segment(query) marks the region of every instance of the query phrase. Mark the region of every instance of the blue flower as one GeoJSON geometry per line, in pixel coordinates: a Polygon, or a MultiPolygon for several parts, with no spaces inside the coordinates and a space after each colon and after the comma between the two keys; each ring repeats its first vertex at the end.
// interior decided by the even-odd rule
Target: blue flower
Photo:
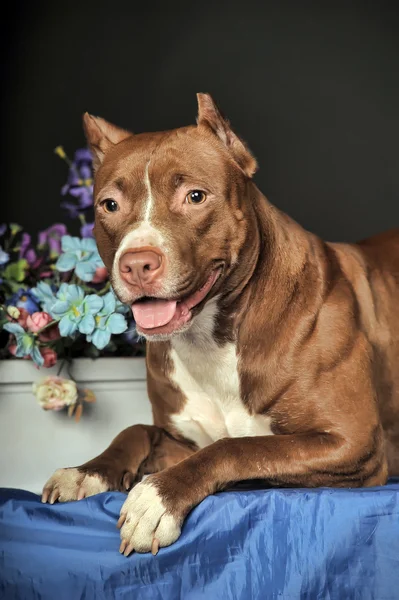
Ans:
{"type": "MultiPolygon", "coordinates": [[[[39,282],[35,288],[32,288],[31,292],[36,299],[40,302],[42,309],[49,314],[51,310],[57,299],[55,295],[53,290],[50,285],[44,282],[39,282]]],[[[61,285],[66,285],[65,283],[61,285]]]]}
{"type": "Polygon", "coordinates": [[[112,334],[119,334],[124,332],[128,326],[125,317],[120,312],[123,306],[114,296],[113,292],[110,292],[103,296],[103,307],[98,313],[95,318],[95,330],[87,336],[87,340],[95,345],[100,350],[106,347],[110,340],[112,334]]]}
{"type": "Polygon", "coordinates": [[[32,290],[27,290],[20,288],[17,292],[12,295],[6,302],[7,306],[10,305],[25,309],[31,314],[40,310],[40,306],[36,297],[32,290]]]}
{"type": "Polygon", "coordinates": [[[7,225],[5,224],[0,224],[0,237],[3,237],[7,230],[7,225]]]}
{"type": "Polygon", "coordinates": [[[92,333],[96,325],[94,315],[97,315],[103,306],[103,299],[95,294],[85,296],[84,291],[81,287],[74,285],[63,284],[57,294],[57,300],[48,313],[55,319],[59,321],[59,330],[62,337],[72,336],[77,331],[86,335],[92,333]]]}
{"type": "Polygon", "coordinates": [[[8,263],[10,258],[9,254],[3,250],[1,246],[0,247],[0,266],[2,266],[8,263]]]}
{"type": "Polygon", "coordinates": [[[3,326],[3,329],[14,335],[16,340],[16,348],[15,357],[21,357],[30,356],[38,366],[42,366],[44,363],[43,357],[39,349],[36,345],[36,337],[31,333],[26,332],[21,325],[14,323],[8,323],[3,326]]]}
{"type": "Polygon", "coordinates": [[[105,267],[98,252],[96,244],[94,239],[90,238],[81,239],[77,237],[62,236],[62,249],[63,253],[59,258],[55,266],[59,271],[63,272],[75,270],[76,275],[82,280],[88,282],[92,281],[98,267],[105,267]]]}

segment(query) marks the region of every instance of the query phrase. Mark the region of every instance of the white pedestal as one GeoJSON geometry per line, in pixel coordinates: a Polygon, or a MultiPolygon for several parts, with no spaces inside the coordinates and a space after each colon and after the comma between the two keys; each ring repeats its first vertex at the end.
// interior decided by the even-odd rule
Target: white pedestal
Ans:
{"type": "MultiPolygon", "coordinates": [[[[82,419],[78,424],[64,412],[43,411],[32,394],[32,382],[48,375],[57,375],[57,368],[36,370],[31,362],[20,360],[0,361],[0,487],[16,487],[40,493],[43,485],[56,468],[70,466],[76,466],[94,457],[105,449],[116,435],[125,428],[135,423],[152,424],[151,407],[147,395],[145,362],[144,358],[101,358],[96,360],[84,359],[74,360],[71,371],[76,382],[81,386],[90,388],[96,394],[97,402],[93,404],[85,404],[82,419]]],[[[60,375],[69,378],[65,369],[60,375]]]]}

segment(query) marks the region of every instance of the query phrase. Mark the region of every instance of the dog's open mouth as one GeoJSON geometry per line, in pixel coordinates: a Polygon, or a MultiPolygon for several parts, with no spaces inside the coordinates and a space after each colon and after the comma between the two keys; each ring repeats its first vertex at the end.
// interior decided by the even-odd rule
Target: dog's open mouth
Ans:
{"type": "Polygon", "coordinates": [[[144,298],[132,304],[132,310],[138,331],[148,336],[161,334],[166,335],[176,332],[192,318],[192,309],[199,304],[208,294],[218,278],[221,271],[217,268],[208,278],[204,285],[198,290],[189,296],[181,300],[170,300],[155,298],[144,298]]]}

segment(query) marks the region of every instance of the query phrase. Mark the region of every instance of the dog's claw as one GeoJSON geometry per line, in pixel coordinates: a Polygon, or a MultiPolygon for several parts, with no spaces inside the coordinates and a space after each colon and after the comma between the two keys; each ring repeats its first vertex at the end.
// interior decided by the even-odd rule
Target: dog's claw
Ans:
{"type": "Polygon", "coordinates": [[[128,544],[127,540],[122,540],[122,541],[120,545],[119,551],[122,555],[123,554],[128,544]]]}
{"type": "Polygon", "coordinates": [[[83,488],[81,487],[78,492],[77,499],[78,501],[84,499],[85,497],[85,492],[83,488]]]}
{"type": "Polygon", "coordinates": [[[125,550],[124,555],[126,557],[127,557],[133,552],[134,548],[135,547],[131,544],[129,544],[125,550]]]}
{"type": "Polygon", "coordinates": [[[52,491],[50,496],[49,501],[50,504],[54,504],[55,502],[58,498],[60,494],[58,489],[57,488],[52,491]]]}
{"type": "Polygon", "coordinates": [[[43,503],[47,503],[50,493],[50,489],[46,488],[45,488],[42,493],[41,502],[43,503]]]}
{"type": "Polygon", "coordinates": [[[124,523],[126,519],[126,513],[122,513],[124,514],[121,514],[118,520],[117,525],[116,525],[118,529],[120,529],[124,523]]]}
{"type": "Polygon", "coordinates": [[[122,485],[125,490],[128,491],[132,488],[135,478],[134,477],[130,472],[126,472],[123,477],[122,485]]]}
{"type": "Polygon", "coordinates": [[[159,549],[159,540],[156,538],[154,538],[152,543],[151,552],[154,556],[158,553],[159,549]]]}

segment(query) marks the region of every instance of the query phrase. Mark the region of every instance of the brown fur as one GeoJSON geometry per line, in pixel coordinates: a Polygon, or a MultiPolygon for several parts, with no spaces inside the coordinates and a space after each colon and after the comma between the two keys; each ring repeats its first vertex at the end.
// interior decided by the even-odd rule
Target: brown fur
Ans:
{"type": "MultiPolygon", "coordinates": [[[[97,157],[96,193],[96,237],[103,260],[112,274],[113,259],[123,237],[137,222],[146,190],[143,183],[145,166],[153,156],[151,176],[158,204],[153,223],[175,240],[167,268],[178,277],[178,295],[186,295],[202,285],[212,267],[221,265],[223,273],[208,296],[219,296],[214,338],[220,346],[233,341],[237,347],[241,399],[249,413],[270,416],[273,436],[224,438],[200,450],[172,426],[171,415],[181,412],[187,400],[182,392],[171,380],[170,340],[147,343],[148,391],[153,408],[154,427],[136,425],[122,432],[102,455],[79,468],[83,471],[100,473],[116,489],[130,486],[146,472],[156,473],[151,479],[170,513],[182,517],[205,497],[237,480],[261,479],[278,486],[314,486],[355,487],[385,484],[389,472],[399,475],[399,229],[356,244],[326,244],[268,203],[251,179],[257,163],[224,120],[209,97],[200,95],[198,126],[154,134],[127,135],[125,131],[86,116],[86,134],[97,157]],[[204,209],[189,210],[178,199],[189,184],[202,185],[212,198],[204,209]],[[120,212],[110,219],[98,203],[115,180],[122,191],[120,212]]],[[[194,316],[203,310],[204,302],[193,310],[194,316]]]]}

